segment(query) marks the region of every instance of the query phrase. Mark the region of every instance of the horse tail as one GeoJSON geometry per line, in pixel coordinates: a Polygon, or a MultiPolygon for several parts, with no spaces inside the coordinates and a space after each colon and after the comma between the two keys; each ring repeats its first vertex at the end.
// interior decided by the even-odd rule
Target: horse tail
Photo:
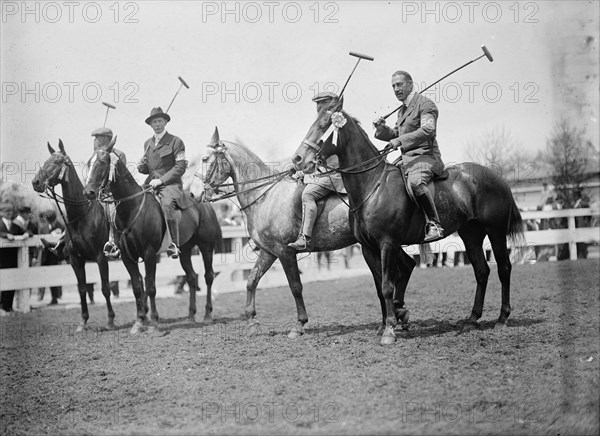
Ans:
{"type": "Polygon", "coordinates": [[[511,193],[511,201],[506,234],[513,244],[517,246],[523,246],[525,242],[524,227],[523,219],[511,193]]]}
{"type": "Polygon", "coordinates": [[[214,252],[223,253],[225,252],[225,248],[224,243],[222,236],[222,230],[220,225],[215,214],[216,228],[215,226],[214,239],[214,252]]]}

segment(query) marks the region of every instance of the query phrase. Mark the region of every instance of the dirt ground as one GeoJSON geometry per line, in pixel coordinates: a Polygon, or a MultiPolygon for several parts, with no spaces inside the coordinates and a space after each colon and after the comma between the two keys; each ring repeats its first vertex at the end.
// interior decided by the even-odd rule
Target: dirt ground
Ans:
{"type": "MultiPolygon", "coordinates": [[[[513,266],[512,312],[507,329],[493,329],[500,307],[500,286],[493,268],[480,329],[463,332],[460,321],[469,315],[473,303],[475,283],[471,268],[415,270],[409,286],[407,302],[412,314],[409,331],[399,331],[397,344],[382,348],[375,333],[381,315],[371,277],[306,284],[304,292],[309,318],[306,335],[294,341],[284,335],[295,320],[295,306],[289,288],[259,290],[256,302],[261,327],[252,337],[242,317],[245,293],[221,294],[216,301],[213,325],[187,323],[187,297],[157,300],[161,327],[132,337],[128,334],[136,313],[132,302],[115,305],[119,327],[111,332],[93,323],[89,332],[74,334],[79,318],[79,309],[37,310],[29,314],[5,317],[1,321],[0,434],[499,434],[599,434],[600,301],[598,288],[600,269],[598,259],[513,266]]],[[[105,306],[92,306],[90,319],[97,323],[106,321],[105,306]]],[[[204,292],[199,296],[199,314],[203,314],[204,292]]]]}

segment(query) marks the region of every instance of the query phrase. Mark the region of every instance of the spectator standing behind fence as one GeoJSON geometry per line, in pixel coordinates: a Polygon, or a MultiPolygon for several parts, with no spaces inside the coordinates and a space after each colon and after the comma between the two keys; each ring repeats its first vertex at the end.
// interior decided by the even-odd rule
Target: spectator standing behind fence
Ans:
{"type": "MultiPolygon", "coordinates": [[[[16,209],[11,203],[5,202],[0,202],[0,237],[10,241],[26,239],[29,236],[21,225],[14,223],[18,216],[16,209]]],[[[14,268],[18,267],[18,247],[7,247],[5,248],[0,248],[0,269],[7,268],[14,268]]],[[[4,315],[9,312],[12,312],[15,290],[9,290],[0,292],[0,315],[4,315]]]]}
{"type": "MultiPolygon", "coordinates": [[[[48,234],[58,236],[64,234],[65,226],[58,221],[56,213],[53,209],[39,213],[39,223],[38,228],[39,234],[48,234]]],[[[40,266],[57,265],[62,261],[56,254],[44,247],[42,247],[38,256],[40,256],[39,262],[40,266]]],[[[58,304],[58,299],[62,297],[62,286],[54,286],[50,287],[51,293],[51,300],[50,305],[54,305],[58,304]]],[[[38,289],[38,300],[42,302],[45,292],[45,288],[43,287],[38,289]]]]}

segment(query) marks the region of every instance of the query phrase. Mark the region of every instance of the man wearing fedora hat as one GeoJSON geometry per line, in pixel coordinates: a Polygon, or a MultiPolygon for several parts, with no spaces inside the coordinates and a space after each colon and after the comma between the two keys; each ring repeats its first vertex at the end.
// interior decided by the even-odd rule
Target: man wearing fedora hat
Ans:
{"type": "Polygon", "coordinates": [[[154,135],[144,143],[144,154],[138,166],[138,171],[143,174],[148,174],[144,184],[149,185],[156,190],[166,217],[167,226],[172,240],[167,249],[167,254],[172,258],[178,258],[179,252],[179,226],[181,219],[181,209],[185,209],[193,204],[190,199],[186,196],[183,190],[182,177],[187,168],[184,143],[180,138],[169,133],[165,130],[166,124],[170,121],[171,117],[159,107],[152,109],[151,114],[145,121],[154,131],[154,135]]]}
{"type": "MultiPolygon", "coordinates": [[[[305,250],[311,248],[311,238],[314,225],[317,218],[318,210],[317,201],[323,198],[332,192],[346,193],[340,173],[336,172],[322,177],[315,177],[307,175],[299,174],[298,179],[303,176],[303,181],[306,185],[302,193],[302,222],[300,232],[296,241],[288,244],[288,246],[297,250],[305,250]]],[[[339,98],[336,94],[329,92],[320,92],[312,99],[317,105],[317,112],[330,105],[337,102],[339,98]]],[[[326,161],[327,165],[334,168],[339,168],[339,161],[337,155],[332,155],[326,161]]],[[[321,170],[327,171],[326,167],[321,170]]]]}

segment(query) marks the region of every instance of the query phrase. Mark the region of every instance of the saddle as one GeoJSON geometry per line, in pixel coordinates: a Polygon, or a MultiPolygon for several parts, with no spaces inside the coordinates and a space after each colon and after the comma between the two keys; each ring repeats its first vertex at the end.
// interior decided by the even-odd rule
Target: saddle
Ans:
{"type": "MultiPolygon", "coordinates": [[[[302,194],[304,189],[306,185],[299,184],[296,188],[293,194],[294,217],[302,222],[302,194]]],[[[319,217],[323,211],[323,210],[328,199],[332,196],[336,196],[335,192],[330,193],[321,199],[317,201],[317,217],[319,217]]],[[[347,201],[347,193],[341,194],[341,196],[347,201]]]]}
{"type": "MultiPolygon", "coordinates": [[[[439,175],[435,173],[431,183],[434,183],[438,181],[443,181],[449,179],[450,173],[448,167],[445,167],[439,175]]],[[[409,183],[407,183],[406,174],[402,173],[402,175],[404,182],[405,189],[407,194],[413,203],[418,204],[415,197],[413,190],[409,183]]],[[[393,168],[397,169],[397,170],[402,172],[400,168],[395,164],[398,162],[395,162],[393,168]]]]}

